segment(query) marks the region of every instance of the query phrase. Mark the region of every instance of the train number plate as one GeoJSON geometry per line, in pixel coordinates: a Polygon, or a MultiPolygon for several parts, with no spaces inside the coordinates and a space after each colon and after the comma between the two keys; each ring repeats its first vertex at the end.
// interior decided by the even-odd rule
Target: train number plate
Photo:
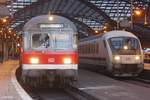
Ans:
{"type": "Polygon", "coordinates": [[[123,62],[126,63],[133,63],[134,62],[132,58],[133,57],[126,56],[128,57],[124,57],[123,62]]]}
{"type": "Polygon", "coordinates": [[[126,57],[125,59],[126,61],[130,61],[133,60],[129,57],[126,57]]]}
{"type": "Polygon", "coordinates": [[[48,58],[48,63],[54,63],[55,62],[55,58],[48,58]]]}

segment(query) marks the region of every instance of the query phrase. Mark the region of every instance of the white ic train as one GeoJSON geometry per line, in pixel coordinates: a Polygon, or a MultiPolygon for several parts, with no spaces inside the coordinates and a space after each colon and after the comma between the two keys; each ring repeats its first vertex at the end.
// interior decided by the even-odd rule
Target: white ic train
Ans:
{"type": "MultiPolygon", "coordinates": [[[[105,70],[110,73],[114,76],[125,77],[136,76],[142,71],[144,66],[143,61],[143,54],[140,42],[138,38],[133,34],[129,32],[123,31],[111,31],[106,33],[94,36],[87,38],[81,39],[79,42],[79,62],[80,64],[97,65],[95,66],[102,68],[100,67],[104,66],[105,70]]],[[[89,66],[93,68],[95,67],[93,66],[89,66]]]]}

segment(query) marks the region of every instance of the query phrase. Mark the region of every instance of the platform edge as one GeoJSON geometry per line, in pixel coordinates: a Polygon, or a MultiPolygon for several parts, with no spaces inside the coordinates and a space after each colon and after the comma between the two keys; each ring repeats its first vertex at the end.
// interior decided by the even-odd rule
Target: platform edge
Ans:
{"type": "Polygon", "coordinates": [[[25,93],[25,91],[18,82],[15,76],[16,70],[16,68],[20,67],[18,66],[15,68],[14,68],[11,74],[11,81],[13,84],[16,90],[22,99],[23,100],[34,100],[31,98],[32,97],[28,95],[26,91],[25,93]]]}

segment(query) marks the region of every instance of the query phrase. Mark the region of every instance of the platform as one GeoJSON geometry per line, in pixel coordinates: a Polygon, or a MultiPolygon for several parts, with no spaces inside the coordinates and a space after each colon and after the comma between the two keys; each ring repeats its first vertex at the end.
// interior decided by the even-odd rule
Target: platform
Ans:
{"type": "Polygon", "coordinates": [[[17,69],[18,65],[18,61],[11,61],[13,60],[5,62],[2,64],[0,64],[0,100],[30,100],[30,99],[26,93],[24,93],[25,91],[21,88],[16,79],[15,74],[15,70],[17,69]]]}
{"type": "Polygon", "coordinates": [[[104,76],[100,74],[87,71],[83,70],[79,70],[79,80],[77,84],[76,85],[79,89],[84,91],[89,94],[101,100],[149,100],[150,96],[150,89],[146,87],[121,81],[117,80],[115,80],[106,76],[104,76]]]}

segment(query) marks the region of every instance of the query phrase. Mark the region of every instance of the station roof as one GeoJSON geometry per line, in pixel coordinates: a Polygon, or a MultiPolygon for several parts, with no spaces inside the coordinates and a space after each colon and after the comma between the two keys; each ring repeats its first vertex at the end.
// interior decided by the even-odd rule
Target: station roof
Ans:
{"type": "Polygon", "coordinates": [[[134,25],[134,29],[136,28],[136,30],[132,30],[129,28],[131,27],[124,27],[136,33],[138,33],[136,35],[145,40],[150,40],[150,29],[150,0],[4,0],[0,0],[0,4],[2,2],[3,6],[4,4],[9,8],[11,19],[11,27],[18,31],[21,29],[25,22],[32,18],[32,17],[43,14],[47,14],[49,13],[54,14],[61,15],[68,18],[73,21],[76,25],[78,29],[80,34],[79,37],[86,37],[95,34],[93,30],[98,30],[103,31],[105,26],[110,28],[111,29],[116,29],[117,27],[117,22],[121,22],[125,20],[129,22],[130,24],[131,8],[131,1],[133,1],[133,10],[138,9],[142,10],[144,14],[141,16],[134,16],[133,14],[134,19],[133,21],[134,25]],[[144,26],[144,15],[146,15],[148,24],[144,26]]]}

